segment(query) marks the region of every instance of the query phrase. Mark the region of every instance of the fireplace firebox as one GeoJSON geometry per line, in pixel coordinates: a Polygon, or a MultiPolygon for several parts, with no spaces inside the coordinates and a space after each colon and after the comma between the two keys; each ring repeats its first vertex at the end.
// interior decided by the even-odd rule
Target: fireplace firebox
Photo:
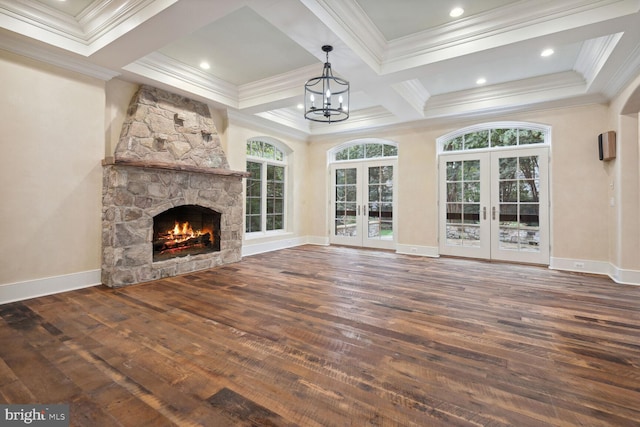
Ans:
{"type": "Polygon", "coordinates": [[[185,205],[172,208],[155,216],[153,220],[153,262],[161,261],[177,257],[220,251],[220,224],[221,214],[211,209],[195,205],[185,205]]]}

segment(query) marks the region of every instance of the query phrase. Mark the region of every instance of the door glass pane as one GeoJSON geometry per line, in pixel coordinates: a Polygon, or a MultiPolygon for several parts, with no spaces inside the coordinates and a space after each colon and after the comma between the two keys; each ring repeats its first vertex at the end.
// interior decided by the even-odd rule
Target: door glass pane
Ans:
{"type": "Polygon", "coordinates": [[[337,236],[357,236],[357,214],[356,210],[357,206],[357,172],[355,168],[347,169],[336,169],[335,201],[335,215],[334,234],[337,236]]]}
{"type": "Polygon", "coordinates": [[[515,179],[517,170],[517,158],[499,158],[499,179],[503,180],[504,179],[515,179]]]}
{"type": "Polygon", "coordinates": [[[447,179],[446,186],[447,195],[446,206],[446,245],[470,247],[480,247],[480,160],[466,160],[464,161],[446,162],[447,179]]]}
{"type": "Polygon", "coordinates": [[[464,246],[469,247],[480,247],[481,240],[480,239],[480,226],[464,226],[464,246]]]}
{"type": "Polygon", "coordinates": [[[463,188],[464,194],[463,198],[464,202],[476,202],[474,203],[480,202],[480,181],[474,182],[465,182],[463,188]]]}
{"type": "Polygon", "coordinates": [[[499,167],[499,249],[533,252],[539,252],[540,232],[539,222],[540,176],[538,156],[527,156],[523,157],[500,158],[498,163],[499,167]]]}
{"type": "Polygon", "coordinates": [[[368,181],[369,185],[367,207],[367,235],[369,239],[393,240],[393,229],[392,225],[393,213],[393,166],[376,166],[374,167],[368,167],[368,181]]]}
{"type": "Polygon", "coordinates": [[[499,198],[500,202],[518,202],[518,189],[517,184],[518,184],[517,180],[501,180],[499,183],[499,198]]]}
{"type": "Polygon", "coordinates": [[[463,204],[463,214],[462,219],[465,224],[480,224],[480,203],[476,204],[463,204]]]}
{"type": "Polygon", "coordinates": [[[464,179],[465,181],[469,181],[473,180],[476,181],[480,179],[480,160],[473,160],[471,161],[463,161],[464,179]]]}
{"type": "Polygon", "coordinates": [[[462,187],[461,183],[455,182],[447,182],[446,186],[447,188],[447,202],[462,202],[462,187]]]}
{"type": "Polygon", "coordinates": [[[455,161],[451,162],[447,162],[447,169],[446,167],[447,173],[447,182],[455,182],[461,180],[462,172],[462,161],[455,161]]]}

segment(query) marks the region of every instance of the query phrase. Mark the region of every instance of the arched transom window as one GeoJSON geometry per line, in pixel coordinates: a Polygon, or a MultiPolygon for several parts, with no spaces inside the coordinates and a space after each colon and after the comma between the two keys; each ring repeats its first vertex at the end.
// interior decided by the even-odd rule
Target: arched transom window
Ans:
{"type": "Polygon", "coordinates": [[[370,140],[362,140],[354,141],[336,148],[332,153],[333,155],[331,161],[365,160],[369,159],[389,157],[396,157],[398,154],[398,146],[387,141],[380,141],[372,139],[370,140]]]}
{"type": "Polygon", "coordinates": [[[546,126],[542,126],[520,123],[508,123],[491,123],[462,129],[444,136],[438,139],[438,144],[440,152],[449,152],[498,148],[512,148],[535,145],[536,144],[549,144],[549,128],[546,126]]]}

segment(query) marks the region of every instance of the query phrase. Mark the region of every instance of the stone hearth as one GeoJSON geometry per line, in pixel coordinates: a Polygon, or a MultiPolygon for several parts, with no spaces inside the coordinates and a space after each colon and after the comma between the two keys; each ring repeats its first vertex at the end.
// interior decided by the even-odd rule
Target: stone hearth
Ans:
{"type": "Polygon", "coordinates": [[[102,282],[107,286],[116,287],[158,279],[239,261],[241,256],[243,221],[242,178],[247,176],[247,172],[230,170],[207,105],[148,86],[142,86],[131,102],[114,156],[103,161],[103,235],[102,282]],[[202,254],[182,256],[153,262],[153,218],[169,209],[193,204],[220,213],[220,230],[216,230],[219,250],[202,254]]]}

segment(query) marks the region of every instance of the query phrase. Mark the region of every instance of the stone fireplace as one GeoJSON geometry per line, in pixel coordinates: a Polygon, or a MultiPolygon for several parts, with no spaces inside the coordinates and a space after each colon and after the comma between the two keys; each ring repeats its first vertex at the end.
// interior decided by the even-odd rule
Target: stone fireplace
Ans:
{"type": "Polygon", "coordinates": [[[247,172],[230,170],[207,105],[148,86],[141,86],[130,104],[114,157],[103,161],[103,226],[102,283],[108,286],[116,287],[158,279],[239,261],[241,256],[243,222],[242,179],[247,176],[247,172]]]}

